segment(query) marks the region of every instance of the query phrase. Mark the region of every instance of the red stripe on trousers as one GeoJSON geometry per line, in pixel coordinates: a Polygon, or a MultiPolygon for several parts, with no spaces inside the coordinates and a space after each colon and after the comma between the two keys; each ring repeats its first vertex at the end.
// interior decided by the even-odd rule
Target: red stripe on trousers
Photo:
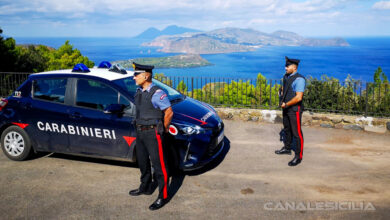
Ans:
{"type": "Polygon", "coordinates": [[[166,170],[164,160],[162,145],[161,138],[159,134],[157,134],[157,130],[155,130],[158,143],[161,167],[164,177],[164,182],[165,184],[163,190],[163,199],[166,199],[168,197],[167,188],[167,179],[168,179],[166,170]]]}
{"type": "Polygon", "coordinates": [[[303,140],[301,131],[300,118],[299,116],[300,112],[300,106],[298,106],[298,111],[296,112],[298,131],[299,137],[301,141],[299,142],[301,142],[301,146],[299,147],[301,147],[300,154],[300,159],[302,159],[303,149],[303,140]]]}

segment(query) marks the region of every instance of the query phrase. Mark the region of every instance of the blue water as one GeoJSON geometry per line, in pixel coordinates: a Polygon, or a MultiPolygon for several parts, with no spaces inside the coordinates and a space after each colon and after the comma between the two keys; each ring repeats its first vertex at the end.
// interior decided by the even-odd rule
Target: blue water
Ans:
{"type": "MultiPolygon", "coordinates": [[[[255,78],[259,72],[271,79],[280,79],[284,72],[284,56],[301,59],[301,63],[299,67],[299,72],[306,76],[310,76],[318,78],[325,74],[328,76],[344,80],[349,74],[355,79],[366,81],[372,81],[375,70],[380,66],[390,79],[390,37],[384,37],[382,38],[346,38],[351,46],[347,47],[281,47],[267,46],[252,52],[206,55],[201,55],[206,59],[215,65],[205,67],[191,68],[156,69],[154,72],[161,73],[170,76],[224,77],[255,78]]],[[[17,44],[41,44],[57,48],[63,44],[67,39],[76,48],[80,50],[83,55],[88,57],[97,64],[104,60],[112,61],[130,59],[140,57],[159,57],[177,54],[169,54],[158,52],[157,48],[140,47],[141,41],[128,38],[42,38],[15,37],[17,44]]]]}

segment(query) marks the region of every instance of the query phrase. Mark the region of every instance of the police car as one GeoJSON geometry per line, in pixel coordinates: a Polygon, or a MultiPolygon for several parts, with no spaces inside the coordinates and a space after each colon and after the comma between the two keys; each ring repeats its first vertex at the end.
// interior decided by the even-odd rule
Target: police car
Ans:
{"type": "MultiPolygon", "coordinates": [[[[9,97],[0,101],[0,129],[2,150],[7,157],[13,160],[24,160],[31,154],[35,152],[53,152],[82,155],[112,159],[121,159],[136,162],[136,133],[133,121],[135,114],[134,96],[137,87],[133,78],[134,71],[127,71],[119,65],[112,65],[108,62],[103,62],[97,67],[89,69],[84,64],[76,64],[73,69],[45,72],[33,74],[9,97]]],[[[186,96],[157,80],[153,79],[154,83],[166,92],[172,105],[174,114],[169,131],[169,146],[174,148],[177,165],[182,170],[193,170],[204,166],[218,156],[230,142],[224,136],[224,124],[211,106],[186,96]]]]}

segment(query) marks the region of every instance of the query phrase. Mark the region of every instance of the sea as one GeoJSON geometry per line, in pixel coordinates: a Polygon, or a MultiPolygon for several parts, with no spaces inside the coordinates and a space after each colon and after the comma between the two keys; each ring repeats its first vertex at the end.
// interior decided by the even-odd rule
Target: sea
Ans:
{"type": "MultiPolygon", "coordinates": [[[[265,46],[251,52],[245,52],[233,53],[200,55],[213,64],[211,66],[188,68],[155,69],[154,73],[163,73],[168,76],[201,77],[253,79],[260,73],[268,79],[281,79],[284,73],[285,56],[301,60],[299,67],[299,72],[307,77],[311,77],[320,79],[325,75],[329,77],[333,77],[343,81],[350,75],[353,79],[365,82],[372,82],[374,73],[379,66],[390,79],[390,37],[358,37],[354,38],[344,38],[351,45],[347,47],[310,47],[276,46],[265,46]]],[[[70,37],[14,37],[17,44],[41,44],[56,48],[60,47],[67,40],[85,56],[86,56],[97,65],[102,61],[109,61],[124,60],[142,57],[158,57],[178,55],[174,53],[161,53],[158,48],[141,46],[142,40],[131,38],[126,38],[70,37]]]]}

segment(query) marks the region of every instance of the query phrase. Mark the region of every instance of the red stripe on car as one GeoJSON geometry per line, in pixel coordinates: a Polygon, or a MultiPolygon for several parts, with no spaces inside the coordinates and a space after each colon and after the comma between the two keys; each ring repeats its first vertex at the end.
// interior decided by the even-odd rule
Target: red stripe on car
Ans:
{"type": "Polygon", "coordinates": [[[29,125],[30,124],[19,123],[13,122],[12,124],[16,125],[23,129],[29,125]]]}
{"type": "Polygon", "coordinates": [[[128,143],[129,147],[131,147],[131,143],[132,144],[135,139],[136,141],[136,138],[135,137],[123,136],[123,137],[126,141],[128,143]]]}
{"type": "Polygon", "coordinates": [[[201,125],[206,125],[207,123],[207,122],[197,119],[187,115],[179,113],[180,114],[184,116],[192,119],[197,121],[201,123],[201,125]]]}

